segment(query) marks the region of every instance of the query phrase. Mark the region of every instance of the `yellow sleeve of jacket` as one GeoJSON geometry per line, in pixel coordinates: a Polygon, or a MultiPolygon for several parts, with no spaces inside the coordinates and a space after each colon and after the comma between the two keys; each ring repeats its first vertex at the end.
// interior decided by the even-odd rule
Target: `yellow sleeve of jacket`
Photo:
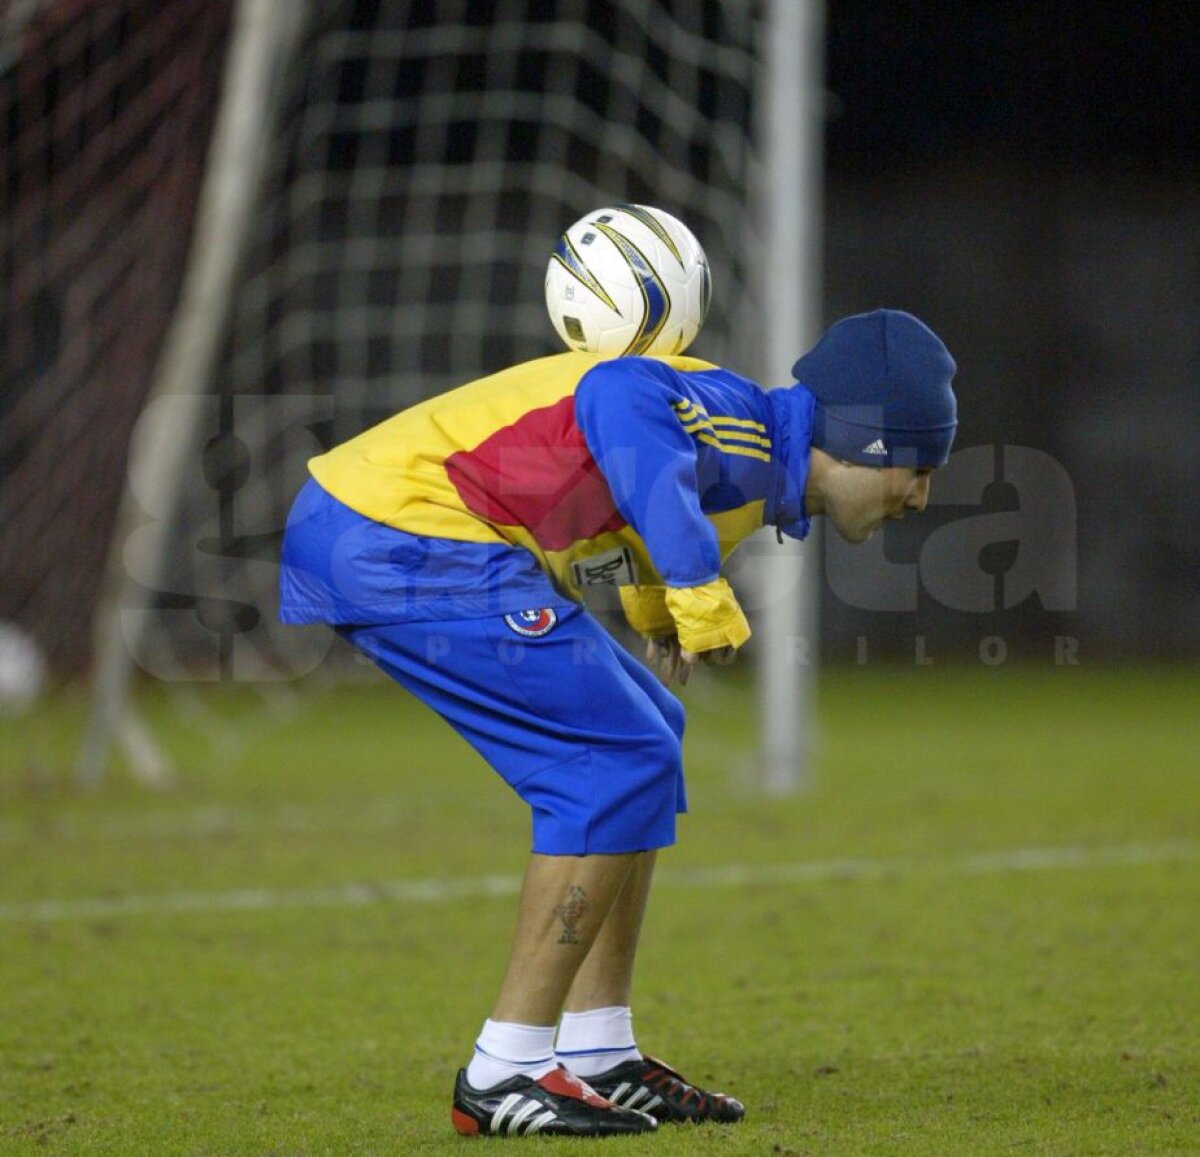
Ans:
{"type": "Polygon", "coordinates": [[[624,613],[631,627],[647,638],[677,636],[683,649],[696,653],[728,646],[739,648],[750,638],[750,628],[731,588],[723,577],[713,582],[694,587],[624,586],[618,588],[624,613]]]}
{"type": "Polygon", "coordinates": [[[623,585],[618,588],[625,617],[631,627],[645,638],[665,638],[676,634],[675,621],[667,605],[666,599],[667,587],[660,585],[637,586],[633,585],[623,585]]]}
{"type": "Polygon", "coordinates": [[[732,589],[723,577],[694,587],[666,587],[665,603],[673,618],[681,647],[688,652],[699,653],[728,646],[739,648],[749,639],[752,632],[732,589]]]}

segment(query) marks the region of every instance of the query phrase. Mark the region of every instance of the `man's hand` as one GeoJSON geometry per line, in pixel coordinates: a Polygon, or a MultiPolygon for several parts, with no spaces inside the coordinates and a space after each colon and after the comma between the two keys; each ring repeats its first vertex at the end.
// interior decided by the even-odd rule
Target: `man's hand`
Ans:
{"type": "Polygon", "coordinates": [[[683,651],[676,636],[648,639],[645,660],[656,672],[661,683],[668,688],[676,677],[681,685],[686,685],[696,660],[695,654],[683,651]]]}
{"type": "Polygon", "coordinates": [[[677,679],[681,686],[686,685],[697,662],[702,661],[710,665],[724,665],[731,662],[737,651],[733,646],[720,647],[699,654],[685,650],[681,646],[676,636],[649,639],[647,643],[646,663],[657,670],[658,676],[663,685],[669,687],[672,681],[677,679]]]}

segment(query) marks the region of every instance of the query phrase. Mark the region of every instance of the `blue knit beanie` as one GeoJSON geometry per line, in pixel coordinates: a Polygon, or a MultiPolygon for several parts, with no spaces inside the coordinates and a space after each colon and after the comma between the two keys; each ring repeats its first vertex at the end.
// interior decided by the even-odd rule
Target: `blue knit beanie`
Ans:
{"type": "Polygon", "coordinates": [[[792,370],[797,382],[817,396],[812,445],[841,460],[871,466],[939,467],[947,462],[957,423],[956,400],[951,384],[957,365],[941,340],[917,318],[902,311],[883,309],[848,317],[831,326],[812,350],[798,360],[792,370]]]}

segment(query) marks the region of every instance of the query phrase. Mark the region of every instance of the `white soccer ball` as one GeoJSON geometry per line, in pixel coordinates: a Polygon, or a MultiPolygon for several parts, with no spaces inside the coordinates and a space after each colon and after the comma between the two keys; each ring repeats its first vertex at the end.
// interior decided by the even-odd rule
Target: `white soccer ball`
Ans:
{"type": "Polygon", "coordinates": [[[682,353],[694,339],[705,321],[711,294],[711,277],[705,253],[687,226],[663,210],[640,205],[622,205],[597,210],[576,222],[561,237],[548,264],[545,281],[546,304],[555,329],[570,349],[611,357],[626,355],[669,355],[682,353]]]}

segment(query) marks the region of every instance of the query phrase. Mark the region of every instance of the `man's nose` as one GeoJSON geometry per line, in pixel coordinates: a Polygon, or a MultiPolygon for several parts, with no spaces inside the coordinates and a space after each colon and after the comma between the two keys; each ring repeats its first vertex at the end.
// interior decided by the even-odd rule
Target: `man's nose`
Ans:
{"type": "Polygon", "coordinates": [[[907,508],[919,513],[924,511],[928,502],[930,483],[928,475],[923,475],[918,477],[906,503],[907,508]]]}

